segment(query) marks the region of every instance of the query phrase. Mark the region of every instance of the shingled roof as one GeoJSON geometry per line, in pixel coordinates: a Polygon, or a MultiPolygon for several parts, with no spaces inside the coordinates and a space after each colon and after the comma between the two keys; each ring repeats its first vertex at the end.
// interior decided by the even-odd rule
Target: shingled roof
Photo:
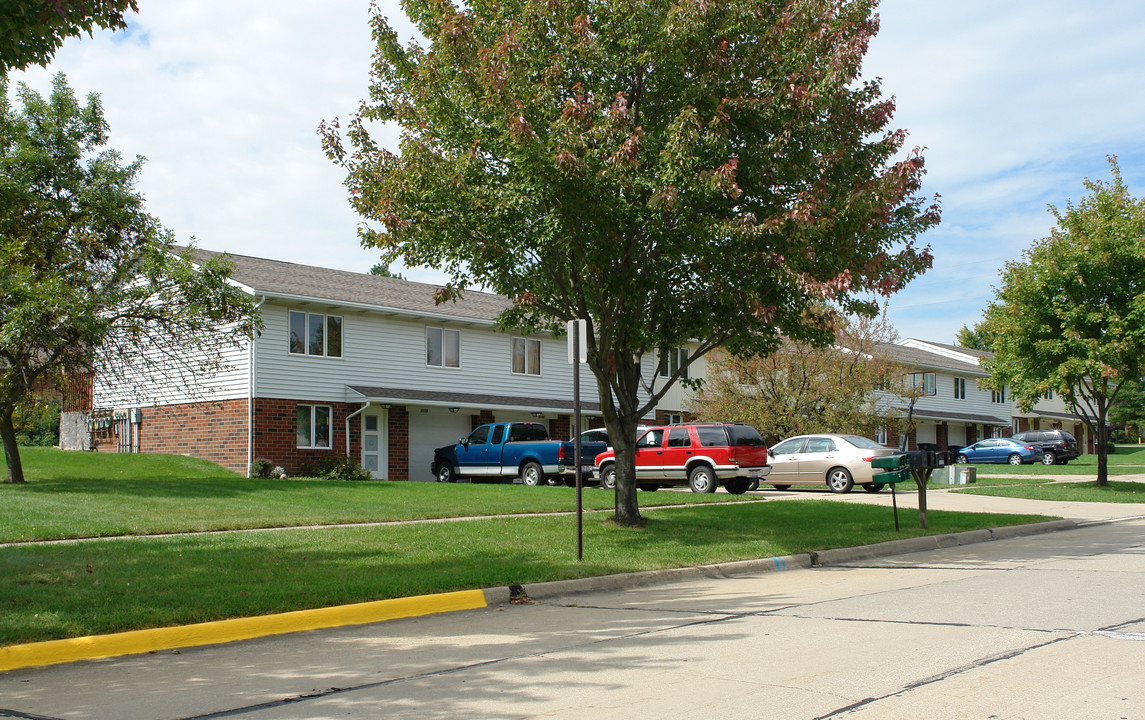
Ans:
{"type": "Polygon", "coordinates": [[[912,347],[891,343],[881,343],[877,346],[879,352],[891,359],[908,366],[928,369],[949,371],[969,375],[986,377],[990,374],[979,365],[960,361],[950,357],[912,347]]]}
{"type": "MultiPolygon", "coordinates": [[[[491,324],[501,312],[511,307],[511,300],[496,294],[467,290],[459,301],[437,305],[433,294],[443,286],[388,277],[318,267],[255,257],[226,253],[227,259],[234,264],[231,279],[253,290],[255,294],[284,299],[332,303],[355,306],[398,314],[429,315],[491,324]]],[[[202,262],[225,253],[194,248],[190,251],[193,259],[202,262]]]]}

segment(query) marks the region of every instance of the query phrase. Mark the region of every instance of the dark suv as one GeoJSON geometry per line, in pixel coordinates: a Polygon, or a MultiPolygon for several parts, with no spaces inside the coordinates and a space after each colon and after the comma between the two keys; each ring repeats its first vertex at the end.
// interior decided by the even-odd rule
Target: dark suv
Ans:
{"type": "Polygon", "coordinates": [[[1042,454],[1042,463],[1046,465],[1060,464],[1064,465],[1080,455],[1077,442],[1073,435],[1063,430],[1031,430],[1015,434],[1012,439],[1037,448],[1042,454]]]}

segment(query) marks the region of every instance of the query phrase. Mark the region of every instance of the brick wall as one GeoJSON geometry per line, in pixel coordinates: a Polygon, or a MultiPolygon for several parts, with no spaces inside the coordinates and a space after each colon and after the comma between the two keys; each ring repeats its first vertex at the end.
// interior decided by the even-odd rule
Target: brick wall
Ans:
{"type": "MultiPolygon", "coordinates": [[[[572,418],[568,415],[557,415],[554,419],[549,422],[549,430],[550,438],[562,440],[572,440],[572,418]]],[[[582,415],[582,426],[583,428],[585,419],[582,415]]]]}
{"type": "Polygon", "coordinates": [[[409,480],[409,414],[407,408],[403,406],[392,406],[388,412],[388,480],[409,480]]]}
{"type": "MultiPolygon", "coordinates": [[[[247,401],[242,399],[220,402],[209,402],[157,407],[143,407],[139,431],[139,448],[141,452],[190,455],[215,462],[225,467],[245,474],[247,467],[247,401]]],[[[102,444],[99,449],[115,451],[116,445],[113,439],[110,443],[102,444]]]]}

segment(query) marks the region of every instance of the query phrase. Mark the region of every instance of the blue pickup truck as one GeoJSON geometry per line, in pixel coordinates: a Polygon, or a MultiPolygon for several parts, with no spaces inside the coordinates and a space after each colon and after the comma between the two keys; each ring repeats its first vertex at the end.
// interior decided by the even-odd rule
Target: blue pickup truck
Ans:
{"type": "MultiPolygon", "coordinates": [[[[478,427],[467,437],[462,438],[455,444],[435,449],[432,471],[438,482],[456,482],[460,477],[496,481],[519,478],[524,485],[533,486],[562,481],[571,484],[575,482],[574,443],[569,441],[550,440],[545,425],[529,422],[488,423],[478,427]]],[[[605,451],[607,444],[602,442],[582,442],[582,476],[590,480],[593,476],[593,465],[596,455],[605,451]]]]}

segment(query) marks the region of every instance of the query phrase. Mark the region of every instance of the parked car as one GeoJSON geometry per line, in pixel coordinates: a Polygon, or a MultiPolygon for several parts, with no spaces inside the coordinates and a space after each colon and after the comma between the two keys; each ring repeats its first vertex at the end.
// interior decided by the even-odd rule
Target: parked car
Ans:
{"type": "Polygon", "coordinates": [[[1042,457],[1042,453],[1036,447],[1019,442],[1010,438],[991,438],[979,441],[963,448],[957,452],[955,459],[957,463],[1007,463],[1014,465],[1037,462],[1042,457]]]}
{"type": "MultiPolygon", "coordinates": [[[[432,471],[439,482],[453,482],[462,477],[501,480],[519,478],[524,485],[533,486],[564,480],[563,475],[575,475],[574,442],[550,440],[545,425],[529,422],[483,424],[473,430],[469,436],[460,438],[456,444],[435,449],[432,471]]],[[[606,449],[605,443],[591,443],[587,445],[582,440],[582,473],[592,476],[593,466],[587,461],[606,449]]]]}
{"type": "MultiPolygon", "coordinates": [[[[695,493],[712,493],[722,484],[729,493],[741,494],[747,491],[753,482],[767,476],[771,468],[767,464],[767,448],[758,431],[747,425],[736,423],[694,423],[650,427],[637,439],[635,468],[638,488],[648,491],[668,486],[687,484],[695,493]]],[[[611,449],[596,457],[597,471],[603,486],[615,488],[615,457],[611,449]]]]}
{"type": "Polygon", "coordinates": [[[872,469],[871,460],[877,456],[892,455],[898,451],[859,435],[816,434],[797,436],[783,440],[769,450],[769,464],[773,467],[766,481],[778,490],[785,490],[794,484],[815,485],[825,484],[834,493],[847,493],[857,484],[869,492],[879,492],[886,484],[877,482],[877,476],[885,471],[872,469]]]}
{"type": "Polygon", "coordinates": [[[1021,443],[1034,446],[1042,453],[1041,460],[1044,465],[1060,464],[1065,465],[1071,460],[1076,459],[1080,454],[1077,441],[1071,433],[1061,430],[1032,430],[1015,434],[1012,439],[1021,443]]]}

